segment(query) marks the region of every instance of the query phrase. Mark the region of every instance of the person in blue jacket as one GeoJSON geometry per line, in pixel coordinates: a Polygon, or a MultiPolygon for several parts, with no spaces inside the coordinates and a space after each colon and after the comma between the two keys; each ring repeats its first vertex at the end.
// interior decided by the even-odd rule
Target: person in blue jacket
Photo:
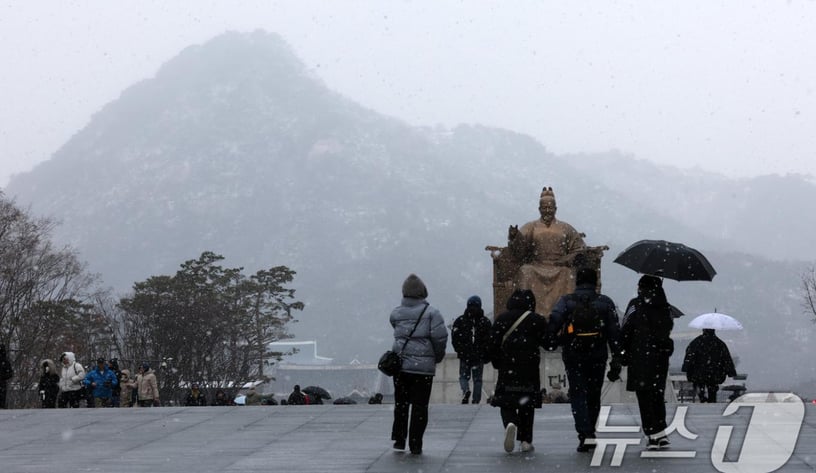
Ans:
{"type": "Polygon", "coordinates": [[[105,358],[101,357],[97,359],[97,367],[86,375],[84,380],[84,384],[91,389],[94,400],[95,407],[112,407],[113,387],[118,385],[118,380],[114,371],[108,368],[105,358]]]}

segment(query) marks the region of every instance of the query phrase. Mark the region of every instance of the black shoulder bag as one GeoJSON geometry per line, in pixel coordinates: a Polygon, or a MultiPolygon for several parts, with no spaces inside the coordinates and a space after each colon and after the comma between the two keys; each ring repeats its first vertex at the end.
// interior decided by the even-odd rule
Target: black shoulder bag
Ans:
{"type": "Polygon", "coordinates": [[[413,335],[423,315],[429,304],[426,303],[412,330],[406,339],[399,353],[389,350],[382,355],[378,363],[378,369],[384,374],[388,376],[395,376],[400,373],[402,366],[402,353],[405,349],[406,345],[413,335]]]}

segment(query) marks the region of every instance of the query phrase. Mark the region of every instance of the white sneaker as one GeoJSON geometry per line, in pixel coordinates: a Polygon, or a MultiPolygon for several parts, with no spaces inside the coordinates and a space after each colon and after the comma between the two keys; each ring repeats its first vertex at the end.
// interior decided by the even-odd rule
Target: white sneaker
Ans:
{"type": "Polygon", "coordinates": [[[531,443],[525,442],[521,442],[521,452],[526,453],[532,452],[536,449],[534,447],[531,443]]]}
{"type": "Polygon", "coordinates": [[[509,422],[505,430],[504,445],[504,450],[508,453],[513,452],[515,445],[515,441],[517,430],[516,425],[509,422]]]}

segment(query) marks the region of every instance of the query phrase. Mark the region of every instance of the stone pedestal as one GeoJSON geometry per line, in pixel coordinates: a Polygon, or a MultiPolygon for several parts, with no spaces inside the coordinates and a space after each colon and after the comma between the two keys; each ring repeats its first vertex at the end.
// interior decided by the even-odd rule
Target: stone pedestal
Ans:
{"type": "MultiPolygon", "coordinates": [[[[461,402],[462,394],[458,381],[459,367],[459,361],[455,353],[448,353],[443,361],[437,365],[430,402],[454,404],[461,402]]],[[[540,365],[541,386],[549,392],[556,383],[560,384],[564,392],[568,393],[568,384],[560,350],[552,352],[542,351],[542,361],[540,365]]],[[[621,380],[614,383],[604,379],[604,385],[602,389],[602,404],[623,403],[636,403],[635,393],[626,391],[626,379],[627,371],[625,366],[621,374],[621,380]]],[[[482,402],[484,404],[495,388],[497,373],[489,363],[484,367],[482,402]]],[[[666,402],[676,402],[677,400],[671,381],[667,378],[666,395],[666,402]]]]}

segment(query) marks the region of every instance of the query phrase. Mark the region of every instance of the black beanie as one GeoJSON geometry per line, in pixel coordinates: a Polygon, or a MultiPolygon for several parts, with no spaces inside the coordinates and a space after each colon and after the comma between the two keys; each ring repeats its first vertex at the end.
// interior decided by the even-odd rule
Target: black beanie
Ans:
{"type": "Polygon", "coordinates": [[[403,297],[419,299],[423,299],[427,298],[428,294],[427,288],[421,279],[414,274],[410,274],[403,283],[402,290],[403,297]]]}
{"type": "Polygon", "coordinates": [[[588,284],[597,285],[597,273],[594,269],[590,268],[581,268],[576,275],[576,285],[588,284]]]}

